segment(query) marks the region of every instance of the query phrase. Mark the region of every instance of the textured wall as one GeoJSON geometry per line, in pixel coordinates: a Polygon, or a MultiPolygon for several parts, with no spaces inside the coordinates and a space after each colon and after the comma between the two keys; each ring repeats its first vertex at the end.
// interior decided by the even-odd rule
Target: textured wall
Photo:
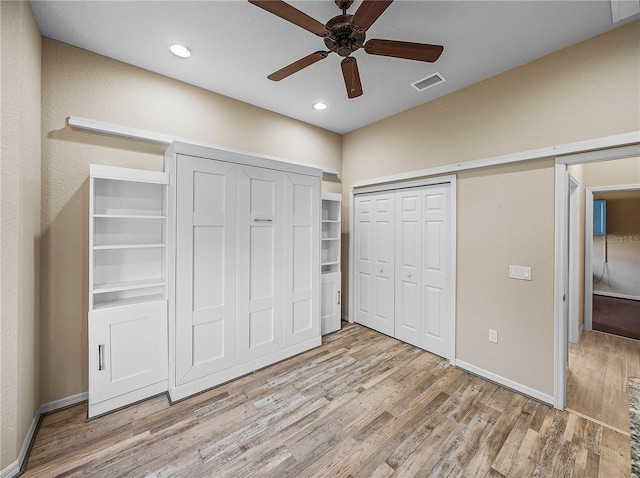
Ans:
{"type": "MultiPolygon", "coordinates": [[[[186,84],[46,38],[43,42],[42,63],[42,333],[41,361],[42,367],[42,403],[87,391],[88,233],[88,176],[90,163],[156,170],[163,169],[163,155],[165,147],[70,129],[66,121],[69,116],[80,116],[282,158],[341,170],[341,136],[186,84]]],[[[339,182],[323,183],[323,189],[336,192],[342,188],[339,182]]]]}
{"type": "Polygon", "coordinates": [[[39,403],[38,333],[40,205],[40,61],[41,37],[28,3],[3,1],[0,4],[1,57],[0,184],[0,351],[0,470],[7,468],[17,459],[39,403]]]}
{"type": "MultiPolygon", "coordinates": [[[[638,87],[640,68],[640,20],[631,23],[346,135],[343,139],[343,218],[347,221],[350,189],[354,181],[601,137],[640,129],[640,91],[638,87]]],[[[493,168],[459,175],[458,214],[458,244],[457,351],[459,359],[548,394],[553,394],[553,244],[554,232],[553,199],[554,189],[553,162],[544,162],[511,168],[493,168]],[[533,266],[531,283],[506,279],[509,264],[533,266]],[[490,324],[499,332],[500,342],[491,348],[487,338],[490,324]]],[[[344,279],[348,278],[346,246],[343,251],[344,279]]],[[[349,231],[345,221],[343,236],[346,245],[349,231]]],[[[348,303],[343,301],[343,311],[348,311],[348,303]]]]}

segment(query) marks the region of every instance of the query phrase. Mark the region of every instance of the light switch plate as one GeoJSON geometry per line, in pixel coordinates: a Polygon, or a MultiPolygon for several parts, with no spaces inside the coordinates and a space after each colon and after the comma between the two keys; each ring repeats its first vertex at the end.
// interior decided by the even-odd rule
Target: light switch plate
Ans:
{"type": "Polygon", "coordinates": [[[519,266],[509,265],[509,277],[515,279],[523,280],[527,280],[531,281],[531,267],[525,266],[519,266]]]}

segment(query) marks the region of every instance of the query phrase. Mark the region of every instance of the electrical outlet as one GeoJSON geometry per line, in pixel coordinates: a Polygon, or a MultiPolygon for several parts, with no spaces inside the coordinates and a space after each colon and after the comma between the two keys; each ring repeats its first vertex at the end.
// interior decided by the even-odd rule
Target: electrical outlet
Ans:
{"type": "Polygon", "coordinates": [[[499,342],[498,341],[498,334],[497,330],[491,329],[489,329],[489,341],[495,343],[499,342]]]}

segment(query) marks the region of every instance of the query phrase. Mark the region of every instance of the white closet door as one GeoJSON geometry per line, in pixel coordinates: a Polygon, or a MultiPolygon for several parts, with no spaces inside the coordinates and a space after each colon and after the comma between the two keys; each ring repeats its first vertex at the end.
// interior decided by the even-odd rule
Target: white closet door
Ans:
{"type": "Polygon", "coordinates": [[[357,195],[355,199],[354,211],[355,235],[355,281],[353,294],[354,300],[354,321],[371,328],[373,309],[372,296],[373,280],[372,276],[373,268],[373,223],[374,215],[372,195],[357,195]]]}
{"type": "Polygon", "coordinates": [[[394,281],[395,274],[394,257],[395,193],[388,193],[375,196],[374,201],[373,246],[373,294],[372,298],[374,303],[371,325],[372,328],[388,335],[394,336],[394,296],[395,292],[394,281]]]}
{"type": "Polygon", "coordinates": [[[283,319],[285,232],[285,189],[287,178],[286,173],[272,170],[243,166],[239,168],[238,226],[238,355],[239,361],[244,362],[278,351],[283,347],[283,319]]]}
{"type": "Polygon", "coordinates": [[[373,329],[388,335],[394,336],[394,236],[395,192],[358,197],[356,203],[356,228],[358,226],[356,250],[356,321],[373,329]]]}
{"type": "Polygon", "coordinates": [[[450,184],[424,187],[422,194],[422,319],[422,347],[432,353],[451,359],[451,322],[450,297],[451,293],[449,277],[451,273],[451,230],[449,205],[450,184]]]}
{"type": "Polygon", "coordinates": [[[422,189],[414,188],[400,191],[396,193],[395,256],[395,337],[416,346],[421,347],[421,272],[422,208],[422,189]]]}
{"type": "Polygon", "coordinates": [[[229,367],[235,363],[236,271],[236,164],[191,158],[187,156],[180,156],[177,162],[177,199],[176,278],[176,384],[182,384],[229,367]]]}
{"type": "Polygon", "coordinates": [[[318,178],[292,173],[288,173],[286,184],[285,217],[285,290],[284,303],[285,345],[289,346],[318,336],[320,332],[320,311],[319,307],[320,275],[319,265],[320,259],[318,252],[320,247],[320,182],[318,178]]]}

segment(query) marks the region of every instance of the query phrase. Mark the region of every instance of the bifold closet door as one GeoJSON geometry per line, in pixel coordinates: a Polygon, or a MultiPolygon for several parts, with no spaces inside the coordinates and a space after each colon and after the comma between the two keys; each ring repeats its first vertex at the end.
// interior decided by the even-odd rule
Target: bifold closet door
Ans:
{"type": "Polygon", "coordinates": [[[422,188],[413,188],[396,192],[395,256],[396,277],[395,286],[395,337],[410,344],[421,347],[421,310],[422,302],[421,298],[422,222],[422,188]]]}
{"type": "Polygon", "coordinates": [[[356,261],[355,294],[355,321],[387,335],[394,336],[394,234],[395,193],[382,193],[384,194],[361,195],[355,197],[355,221],[356,233],[355,256],[356,261]]]}
{"type": "Polygon", "coordinates": [[[450,204],[450,185],[441,185],[424,187],[422,193],[422,264],[421,268],[422,296],[422,308],[421,347],[435,354],[451,359],[452,341],[452,320],[450,274],[454,273],[451,269],[451,253],[452,231],[450,204]]]}
{"type": "Polygon", "coordinates": [[[175,328],[176,344],[176,384],[182,384],[208,375],[231,366],[235,363],[236,271],[236,205],[237,165],[229,163],[194,159],[187,156],[180,156],[177,166],[177,173],[176,298],[175,310],[177,318],[175,328]]]}
{"type": "Polygon", "coordinates": [[[283,347],[283,322],[284,310],[283,306],[285,271],[285,193],[287,174],[279,171],[245,166],[239,167],[238,184],[240,192],[238,199],[238,361],[245,362],[278,351],[283,347]]]}

